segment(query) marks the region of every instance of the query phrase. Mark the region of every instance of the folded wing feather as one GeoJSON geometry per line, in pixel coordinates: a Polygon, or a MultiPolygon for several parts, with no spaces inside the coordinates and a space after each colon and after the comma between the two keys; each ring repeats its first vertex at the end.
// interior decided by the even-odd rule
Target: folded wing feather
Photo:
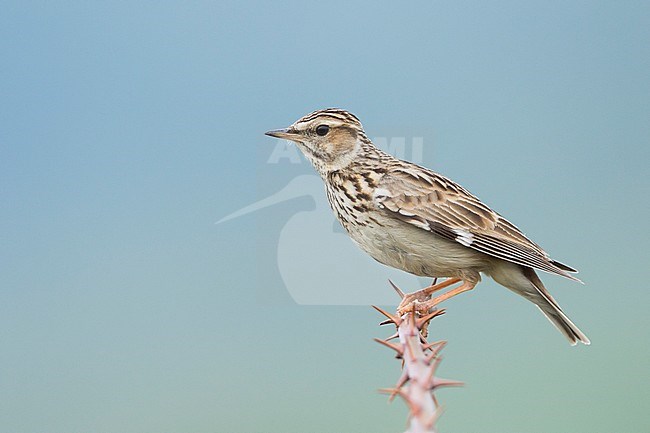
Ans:
{"type": "Polygon", "coordinates": [[[544,250],[525,236],[518,228],[489,208],[461,186],[446,178],[422,167],[413,165],[408,167],[395,168],[387,172],[380,181],[374,197],[375,203],[378,207],[394,217],[485,254],[521,265],[560,275],[578,281],[568,272],[576,272],[573,268],[552,260],[544,250]]]}

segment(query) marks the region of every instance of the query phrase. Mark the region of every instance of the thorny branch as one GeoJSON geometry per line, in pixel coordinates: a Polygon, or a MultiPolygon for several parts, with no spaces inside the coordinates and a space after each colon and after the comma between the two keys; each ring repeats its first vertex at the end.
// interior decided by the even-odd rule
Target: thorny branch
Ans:
{"type": "MultiPolygon", "coordinates": [[[[399,395],[403,399],[409,408],[409,427],[406,433],[436,433],[435,424],[441,412],[434,392],[441,387],[456,386],[462,386],[462,382],[438,378],[434,375],[441,360],[440,353],[447,341],[426,342],[427,328],[431,320],[443,314],[444,310],[437,308],[425,315],[420,315],[417,311],[414,303],[412,310],[400,316],[389,313],[378,307],[372,306],[387,319],[380,324],[395,324],[397,332],[384,340],[374,339],[379,343],[395,351],[397,358],[402,360],[402,373],[395,386],[391,388],[382,389],[379,391],[390,395],[389,402],[399,395]],[[394,342],[390,340],[399,340],[394,342]]],[[[393,285],[399,293],[402,292],[393,285]]]]}

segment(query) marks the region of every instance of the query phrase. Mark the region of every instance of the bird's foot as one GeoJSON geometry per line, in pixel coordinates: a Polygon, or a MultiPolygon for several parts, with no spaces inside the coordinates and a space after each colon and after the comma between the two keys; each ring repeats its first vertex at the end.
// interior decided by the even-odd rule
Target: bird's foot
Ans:
{"type": "Polygon", "coordinates": [[[398,307],[398,313],[400,316],[409,311],[414,311],[420,315],[425,315],[432,311],[438,304],[459,294],[473,289],[476,285],[476,283],[465,281],[459,286],[444,293],[432,299],[427,298],[423,300],[418,295],[425,290],[435,288],[434,292],[448,286],[460,281],[459,279],[451,278],[442,283],[405,296],[398,307]],[[415,298],[411,298],[411,296],[415,296],[415,298]]]}
{"type": "Polygon", "coordinates": [[[431,299],[431,295],[436,292],[461,281],[459,278],[449,278],[440,283],[432,285],[416,292],[405,294],[393,284],[393,286],[398,292],[402,298],[402,300],[397,309],[398,314],[401,316],[406,313],[414,310],[421,316],[427,315],[436,304],[442,301],[434,303],[433,302],[441,297],[431,299]]]}

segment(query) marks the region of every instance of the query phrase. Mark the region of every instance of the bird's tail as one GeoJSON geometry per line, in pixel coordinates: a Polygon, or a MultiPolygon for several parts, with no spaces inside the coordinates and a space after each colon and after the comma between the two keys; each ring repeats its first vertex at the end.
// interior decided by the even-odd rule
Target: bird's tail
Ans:
{"type": "Polygon", "coordinates": [[[534,286],[540,296],[536,296],[533,301],[541,311],[549,320],[569,341],[571,345],[576,345],[579,341],[589,346],[590,341],[586,335],[569,319],[561,309],[558,304],[546,289],[540,279],[532,268],[524,268],[524,274],[534,286]]]}

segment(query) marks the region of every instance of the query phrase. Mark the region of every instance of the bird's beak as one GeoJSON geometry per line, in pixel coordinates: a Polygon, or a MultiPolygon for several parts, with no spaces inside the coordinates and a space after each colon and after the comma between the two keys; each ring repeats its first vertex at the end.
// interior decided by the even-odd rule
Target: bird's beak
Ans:
{"type": "Polygon", "coordinates": [[[294,131],[290,128],[286,128],[284,129],[272,130],[265,133],[265,135],[270,136],[276,138],[289,140],[294,141],[298,141],[299,134],[294,131]]]}

